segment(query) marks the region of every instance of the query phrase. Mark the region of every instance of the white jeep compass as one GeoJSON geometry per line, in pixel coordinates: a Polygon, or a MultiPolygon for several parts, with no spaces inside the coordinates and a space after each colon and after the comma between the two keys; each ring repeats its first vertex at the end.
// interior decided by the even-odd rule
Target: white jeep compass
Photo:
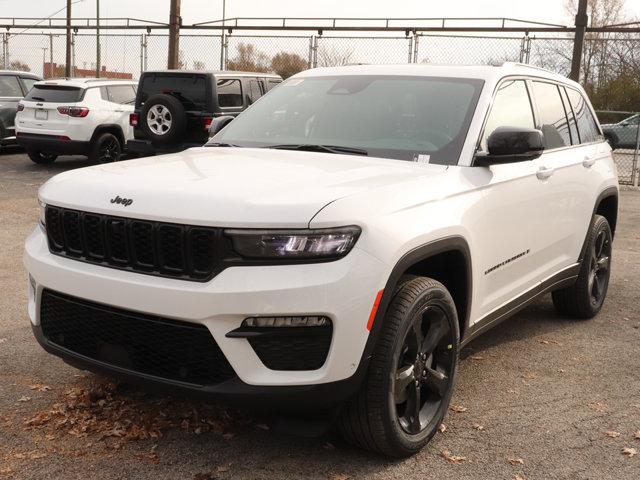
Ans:
{"type": "Polygon", "coordinates": [[[208,145],[177,154],[80,169],[55,176],[40,189],[41,223],[26,241],[25,263],[30,274],[28,311],[36,338],[46,350],[79,367],[208,395],[212,399],[319,412],[329,408],[338,413],[338,426],[350,442],[394,458],[416,453],[435,433],[450,403],[460,350],[467,342],[549,291],[558,310],[569,318],[590,319],[601,309],[607,292],[617,211],[618,187],[611,152],[582,87],[548,71],[510,63],[500,67],[391,66],[355,66],[309,70],[287,80],[218,132],[208,145]]]}

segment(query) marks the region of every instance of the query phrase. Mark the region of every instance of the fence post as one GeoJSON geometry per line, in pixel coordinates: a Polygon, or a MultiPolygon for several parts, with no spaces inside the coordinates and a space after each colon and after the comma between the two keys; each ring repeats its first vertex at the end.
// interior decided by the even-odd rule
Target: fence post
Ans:
{"type": "Polygon", "coordinates": [[[7,70],[8,66],[8,33],[3,33],[3,37],[2,41],[3,45],[2,49],[3,57],[3,69],[7,70]]]}
{"type": "Polygon", "coordinates": [[[407,36],[408,40],[408,63],[412,63],[413,57],[413,36],[407,36]]]}
{"type": "Polygon", "coordinates": [[[314,35],[315,36],[312,36],[313,41],[312,48],[312,68],[316,68],[318,65],[318,53],[319,37],[314,35]]]}
{"type": "Polygon", "coordinates": [[[53,44],[54,46],[53,38],[53,34],[49,33],[49,41],[50,45],[49,52],[49,76],[46,78],[54,78],[55,74],[54,73],[53,58],[54,60],[53,44]]]}
{"type": "Polygon", "coordinates": [[[519,62],[522,63],[529,63],[531,44],[531,39],[529,36],[529,32],[525,32],[525,36],[522,38],[521,45],[520,57],[519,62]]]}
{"type": "Polygon", "coordinates": [[[414,35],[413,48],[413,62],[411,63],[418,63],[419,42],[419,38],[420,36],[421,35],[418,34],[414,35]]]}
{"type": "Polygon", "coordinates": [[[228,51],[229,39],[231,36],[231,34],[226,34],[223,30],[221,41],[221,70],[226,70],[228,65],[228,51]]]}
{"type": "Polygon", "coordinates": [[[308,62],[308,65],[307,63],[309,69],[312,68],[313,62],[313,57],[314,39],[314,35],[311,35],[309,38],[308,62]]]}
{"type": "Polygon", "coordinates": [[[75,31],[72,35],[71,40],[71,53],[72,51],[71,57],[71,61],[70,72],[72,77],[75,76],[76,64],[76,35],[75,31]]]}
{"type": "Polygon", "coordinates": [[[639,187],[639,173],[638,157],[640,146],[640,122],[637,127],[636,138],[636,142],[633,159],[632,166],[632,177],[631,182],[635,187],[639,187]]]}
{"type": "Polygon", "coordinates": [[[145,34],[141,34],[140,41],[140,73],[142,73],[145,71],[144,58],[145,57],[146,41],[145,34]]]}

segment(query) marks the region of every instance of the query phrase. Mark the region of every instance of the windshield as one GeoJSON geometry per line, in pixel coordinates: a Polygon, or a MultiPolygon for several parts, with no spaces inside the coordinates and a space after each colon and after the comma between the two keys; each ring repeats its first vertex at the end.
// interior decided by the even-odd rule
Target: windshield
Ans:
{"type": "Polygon", "coordinates": [[[432,163],[456,164],[484,81],[476,79],[404,76],[351,76],[293,78],[283,83],[248,109],[211,140],[212,144],[229,144],[248,147],[325,146],[357,149],[371,156],[432,163]]]}

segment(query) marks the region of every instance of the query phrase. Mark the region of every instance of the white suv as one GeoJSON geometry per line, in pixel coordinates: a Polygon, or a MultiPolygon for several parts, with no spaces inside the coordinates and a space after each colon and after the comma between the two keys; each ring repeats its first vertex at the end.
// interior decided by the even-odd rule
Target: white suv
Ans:
{"type": "Polygon", "coordinates": [[[345,437],[355,444],[395,458],[418,451],[436,432],[450,402],[460,350],[467,342],[549,291],[558,310],[570,318],[589,319],[600,311],[607,293],[619,190],[610,151],[586,95],[578,84],[544,70],[510,64],[501,67],[357,66],[309,70],[288,79],[222,129],[206,146],[160,157],[76,170],[56,176],[40,189],[41,224],[26,241],[25,264],[30,274],[28,311],[36,338],[46,350],[79,367],[205,394],[216,400],[318,412],[333,408],[345,437]]]}
{"type": "Polygon", "coordinates": [[[22,101],[18,104],[15,122],[17,141],[27,152],[32,161],[39,164],[50,164],[60,155],[86,155],[94,162],[107,163],[119,160],[127,140],[133,139],[133,130],[129,123],[129,114],[133,112],[137,86],[137,82],[122,80],[73,78],[74,79],[49,80],[37,82],[22,101]]]}

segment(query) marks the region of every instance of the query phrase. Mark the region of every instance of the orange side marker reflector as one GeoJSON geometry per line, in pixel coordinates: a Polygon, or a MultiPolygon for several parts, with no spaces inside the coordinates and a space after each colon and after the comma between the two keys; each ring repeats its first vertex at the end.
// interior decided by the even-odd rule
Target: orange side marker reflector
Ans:
{"type": "Polygon", "coordinates": [[[377,294],[367,323],[367,331],[371,331],[380,304],[383,294],[384,290],[380,290],[377,294]]]}

